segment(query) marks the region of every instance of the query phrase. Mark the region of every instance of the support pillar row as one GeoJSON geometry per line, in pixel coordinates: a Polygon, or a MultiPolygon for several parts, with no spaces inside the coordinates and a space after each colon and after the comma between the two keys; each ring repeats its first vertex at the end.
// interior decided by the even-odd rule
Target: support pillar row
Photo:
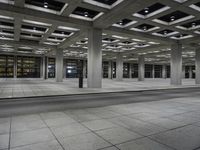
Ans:
{"type": "Polygon", "coordinates": [[[102,43],[102,29],[92,28],[88,30],[88,61],[87,66],[88,64],[87,71],[87,84],[88,88],[101,88],[102,86],[102,49],[101,51],[102,43]]]}
{"type": "Polygon", "coordinates": [[[61,49],[57,49],[56,52],[56,82],[62,82],[63,80],[63,50],[61,49]]]}
{"type": "Polygon", "coordinates": [[[196,73],[195,78],[195,82],[196,84],[200,84],[200,48],[196,49],[196,59],[195,63],[196,67],[195,65],[196,72],[195,70],[196,73]]]}
{"type": "Polygon", "coordinates": [[[109,61],[108,64],[108,78],[111,79],[112,79],[112,70],[113,72],[112,65],[112,61],[109,61]]]}
{"type": "Polygon", "coordinates": [[[171,50],[171,84],[174,85],[181,85],[182,83],[182,44],[178,42],[173,44],[172,43],[171,50]]]}
{"type": "Polygon", "coordinates": [[[166,65],[163,65],[162,68],[162,78],[166,79],[167,75],[166,74],[166,65]]]}
{"type": "Polygon", "coordinates": [[[145,65],[144,61],[145,62],[144,56],[142,55],[141,54],[138,58],[138,81],[144,81],[144,75],[145,65]]]}
{"type": "Polygon", "coordinates": [[[117,54],[116,63],[116,80],[118,81],[122,81],[123,79],[123,57],[121,53],[119,53],[117,54]]]}

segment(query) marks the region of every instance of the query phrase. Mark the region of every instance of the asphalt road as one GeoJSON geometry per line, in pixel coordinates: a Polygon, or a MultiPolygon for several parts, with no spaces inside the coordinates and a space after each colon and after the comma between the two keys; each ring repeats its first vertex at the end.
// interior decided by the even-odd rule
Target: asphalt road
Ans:
{"type": "Polygon", "coordinates": [[[141,102],[157,101],[183,97],[185,98],[188,97],[199,97],[200,99],[200,88],[193,88],[176,89],[160,90],[145,91],[135,92],[129,92],[107,93],[96,94],[78,95],[59,96],[45,97],[26,98],[6,99],[1,99],[0,102],[0,117],[4,117],[14,115],[20,115],[25,114],[45,112],[52,111],[57,111],[70,109],[89,108],[106,106],[110,105],[121,104],[141,102]]]}

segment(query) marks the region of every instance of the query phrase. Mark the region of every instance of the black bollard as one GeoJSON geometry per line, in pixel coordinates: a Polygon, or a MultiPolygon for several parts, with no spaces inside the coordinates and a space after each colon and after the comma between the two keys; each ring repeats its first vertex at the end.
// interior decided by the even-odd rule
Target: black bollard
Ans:
{"type": "Polygon", "coordinates": [[[83,88],[83,75],[81,74],[79,74],[79,88],[83,88]]]}
{"type": "Polygon", "coordinates": [[[83,63],[80,59],[78,62],[78,72],[79,84],[79,88],[83,88],[83,63]]]}

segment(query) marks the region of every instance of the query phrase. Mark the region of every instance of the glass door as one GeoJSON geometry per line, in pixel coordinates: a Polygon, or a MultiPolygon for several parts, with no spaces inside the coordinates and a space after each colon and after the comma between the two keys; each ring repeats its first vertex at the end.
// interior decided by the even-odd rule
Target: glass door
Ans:
{"type": "Polygon", "coordinates": [[[48,58],[48,78],[55,78],[55,58],[48,58]]]}
{"type": "Polygon", "coordinates": [[[67,59],[66,62],[66,78],[78,78],[78,60],[67,59]]]}
{"type": "Polygon", "coordinates": [[[41,59],[39,57],[35,57],[21,56],[17,56],[17,77],[20,78],[40,78],[40,64],[41,59]]]}
{"type": "Polygon", "coordinates": [[[14,76],[14,56],[7,56],[3,55],[1,56],[0,57],[0,78],[13,78],[14,76]]]}

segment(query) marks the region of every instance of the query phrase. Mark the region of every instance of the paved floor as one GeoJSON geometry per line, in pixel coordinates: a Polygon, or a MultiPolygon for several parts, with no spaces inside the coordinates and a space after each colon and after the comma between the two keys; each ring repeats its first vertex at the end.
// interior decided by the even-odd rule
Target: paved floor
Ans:
{"type": "MultiPolygon", "coordinates": [[[[132,98],[133,101],[135,98],[144,99],[159,100],[159,96],[161,101],[155,101],[132,103],[123,104],[89,108],[75,109],[69,109],[51,112],[53,111],[19,116],[13,116],[4,118],[0,118],[0,150],[200,150],[200,94],[199,90],[189,90],[182,92],[176,90],[175,92],[163,92],[163,94],[157,93],[151,93],[147,91],[137,96],[130,93],[128,97],[120,97],[121,101],[132,98]],[[161,100],[163,96],[166,100],[161,100]]],[[[93,99],[95,100],[98,97],[94,95],[93,99]]],[[[107,99],[109,99],[109,94],[108,93],[107,99]]],[[[103,102],[104,99],[101,97],[103,102]]]]}
{"type": "MultiPolygon", "coordinates": [[[[137,79],[125,79],[122,81],[111,80],[107,79],[103,79],[102,83],[104,88],[100,89],[92,89],[86,88],[86,80],[84,80],[84,88],[82,89],[77,88],[78,86],[78,79],[69,79],[63,80],[65,81],[61,83],[57,83],[52,79],[53,80],[31,79],[1,79],[0,82],[0,98],[23,97],[35,96],[54,95],[64,95],[71,94],[90,93],[108,92],[127,91],[134,91],[143,90],[156,89],[175,88],[175,86],[171,86],[170,83],[169,79],[146,79],[146,80],[142,82],[138,82],[137,79]]],[[[193,79],[184,79],[183,82],[183,86],[179,86],[179,88],[184,87],[192,86],[196,86],[193,79]]]]}

